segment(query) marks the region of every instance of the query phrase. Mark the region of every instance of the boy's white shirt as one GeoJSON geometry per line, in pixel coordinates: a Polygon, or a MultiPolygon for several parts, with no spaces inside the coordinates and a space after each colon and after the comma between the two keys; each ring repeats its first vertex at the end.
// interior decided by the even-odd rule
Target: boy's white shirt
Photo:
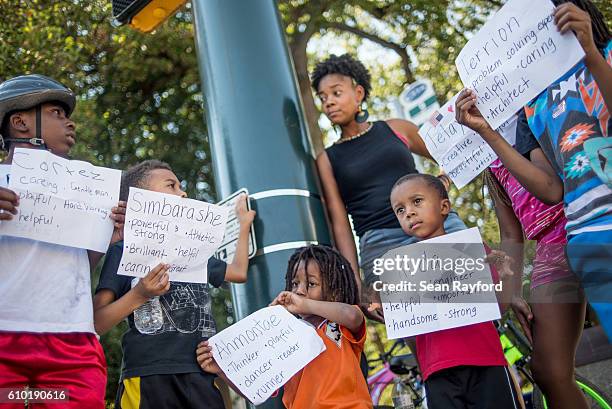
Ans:
{"type": "MultiPolygon", "coordinates": [[[[81,332],[94,333],[89,260],[86,250],[63,246],[27,239],[4,236],[0,236],[0,331],[60,333],[81,332]]],[[[0,165],[0,187],[7,187],[5,165],[0,165]]]]}

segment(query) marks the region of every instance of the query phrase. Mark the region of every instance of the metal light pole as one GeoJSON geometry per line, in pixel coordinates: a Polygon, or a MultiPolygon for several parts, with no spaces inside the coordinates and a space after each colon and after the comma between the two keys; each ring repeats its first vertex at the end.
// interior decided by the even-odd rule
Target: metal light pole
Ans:
{"type": "MultiPolygon", "coordinates": [[[[312,243],[331,243],[316,178],[316,174],[296,81],[275,0],[192,0],[195,19],[196,41],[205,102],[217,192],[222,198],[245,186],[255,201],[254,207],[257,212],[255,226],[258,255],[251,260],[248,283],[231,286],[236,314],[239,319],[268,304],[285,286],[284,277],[288,259],[296,248],[312,243]]],[[[283,407],[280,399],[269,401],[260,407],[271,408],[283,407]]]]}

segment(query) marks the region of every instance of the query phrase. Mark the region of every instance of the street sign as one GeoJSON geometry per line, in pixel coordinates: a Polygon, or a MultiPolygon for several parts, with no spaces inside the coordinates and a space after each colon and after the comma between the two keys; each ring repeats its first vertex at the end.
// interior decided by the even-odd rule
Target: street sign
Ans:
{"type": "Polygon", "coordinates": [[[413,122],[418,126],[422,125],[430,116],[434,111],[440,107],[432,84],[430,80],[420,79],[409,85],[403,90],[399,97],[399,102],[403,108],[404,118],[413,122]]]}
{"type": "MultiPolygon", "coordinates": [[[[250,201],[248,198],[248,191],[245,187],[235,192],[225,199],[217,203],[217,205],[229,207],[228,217],[226,226],[225,235],[220,246],[215,255],[215,257],[228,263],[232,262],[235,252],[240,229],[239,222],[235,210],[236,203],[242,193],[247,195],[247,206],[248,210],[251,210],[250,201]]],[[[257,249],[256,245],[254,228],[252,224],[249,233],[249,251],[248,255],[249,259],[255,256],[257,249]]]]}

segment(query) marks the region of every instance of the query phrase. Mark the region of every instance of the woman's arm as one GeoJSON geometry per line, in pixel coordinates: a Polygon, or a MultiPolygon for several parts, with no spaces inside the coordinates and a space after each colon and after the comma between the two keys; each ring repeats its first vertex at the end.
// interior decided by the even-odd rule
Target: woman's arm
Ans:
{"type": "MultiPolygon", "coordinates": [[[[494,209],[497,217],[500,230],[501,248],[506,254],[512,258],[511,268],[514,273],[512,281],[512,287],[508,293],[504,292],[510,296],[521,294],[522,287],[523,257],[524,236],[522,226],[520,222],[516,216],[512,207],[505,202],[502,197],[505,191],[500,192],[494,187],[489,186],[490,182],[487,182],[489,192],[494,204],[494,209]]],[[[503,189],[498,183],[498,189],[503,189]]],[[[491,175],[492,179],[495,176],[491,175]]]]}
{"type": "MultiPolygon", "coordinates": [[[[501,249],[503,251],[512,258],[511,265],[511,270],[514,273],[510,281],[510,288],[504,287],[502,293],[502,305],[510,304],[525,334],[531,342],[532,338],[531,333],[531,322],[533,315],[529,306],[522,296],[522,282],[524,247],[524,235],[522,226],[511,206],[507,204],[502,196],[505,192],[498,192],[494,187],[489,187],[489,192],[494,203],[494,207],[498,220],[500,229],[501,249]]],[[[504,189],[498,184],[499,188],[504,189]]]]}
{"type": "Polygon", "coordinates": [[[401,119],[391,119],[386,121],[392,130],[406,138],[410,151],[426,158],[433,159],[430,154],[423,140],[418,132],[418,127],[414,123],[401,119]]]}
{"type": "Polygon", "coordinates": [[[327,154],[324,152],[319,155],[316,162],[323,189],[324,198],[332,226],[332,232],[335,244],[341,254],[349,261],[354,272],[359,286],[361,289],[361,282],[356,248],[353,233],[349,221],[345,206],[342,200],[327,154]]]}
{"type": "Polygon", "coordinates": [[[476,101],[476,95],[474,91],[465,88],[459,95],[456,102],[456,116],[457,122],[468,127],[478,133],[490,145],[504,165],[519,182],[523,186],[538,199],[547,204],[558,204],[563,198],[563,184],[543,152],[539,148],[532,150],[530,155],[531,161],[526,159],[517,151],[496,131],[491,128],[475,105],[476,101]]]}

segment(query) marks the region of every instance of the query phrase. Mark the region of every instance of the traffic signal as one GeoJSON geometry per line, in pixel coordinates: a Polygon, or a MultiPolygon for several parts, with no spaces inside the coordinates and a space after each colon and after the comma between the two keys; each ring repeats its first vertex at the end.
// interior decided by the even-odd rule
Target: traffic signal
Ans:
{"type": "Polygon", "coordinates": [[[130,26],[138,30],[146,33],[152,31],[178,10],[182,6],[189,0],[112,0],[113,17],[121,24],[130,24],[130,26]]]}

